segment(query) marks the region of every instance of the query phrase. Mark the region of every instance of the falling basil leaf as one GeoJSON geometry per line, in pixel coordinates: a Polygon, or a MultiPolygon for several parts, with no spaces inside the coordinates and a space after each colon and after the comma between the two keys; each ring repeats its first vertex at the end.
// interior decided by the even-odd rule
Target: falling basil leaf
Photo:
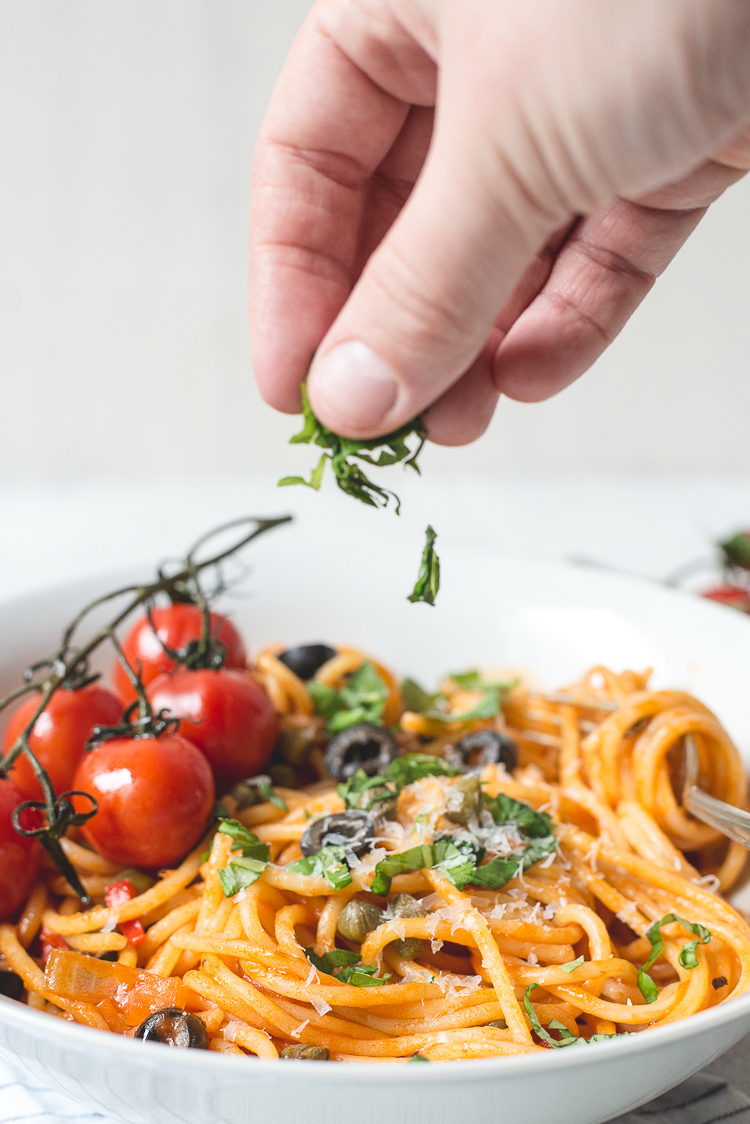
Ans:
{"type": "Polygon", "coordinates": [[[588,1039],[576,1036],[566,1027],[555,1018],[550,1021],[549,1026],[560,1033],[560,1040],[554,1039],[542,1025],[530,1000],[530,993],[542,985],[533,983],[527,987],[524,996],[523,1005],[531,1023],[532,1029],[539,1039],[548,1046],[555,1049],[577,1045],[587,1045],[594,1042],[609,1041],[616,1038],[629,1037],[631,1032],[623,1032],[611,1035],[595,1034],[588,1039]]]}
{"type": "Polygon", "coordinates": [[[328,719],[327,733],[330,735],[357,723],[366,722],[380,725],[388,693],[388,687],[371,662],[366,660],[338,691],[313,679],[308,682],[307,689],[315,705],[317,714],[328,719]]]}
{"type": "Polygon", "coordinates": [[[294,862],[284,868],[290,872],[310,876],[323,877],[333,889],[339,890],[350,884],[352,880],[346,860],[346,849],[342,846],[328,846],[323,848],[315,854],[294,862]]]}
{"type": "Polygon", "coordinates": [[[661,927],[670,923],[677,923],[695,935],[697,939],[684,945],[679,954],[678,960],[683,968],[692,969],[698,966],[696,950],[698,944],[707,944],[711,939],[711,932],[701,924],[690,922],[673,913],[669,913],[653,924],[645,934],[652,947],[651,954],[639,970],[637,981],[639,989],[648,1004],[653,1003],[658,997],[658,989],[652,977],[648,974],[648,970],[663,951],[663,943],[661,927]]]}
{"type": "Polygon", "coordinates": [[[412,592],[406,599],[412,603],[421,602],[433,605],[440,586],[440,560],[434,548],[437,535],[432,526],[428,525],[426,529],[426,539],[422,555],[418,577],[412,592]]]}
{"type": "Polygon", "coordinates": [[[386,507],[392,497],[395,502],[396,512],[400,513],[400,500],[394,493],[375,484],[351,458],[375,467],[384,467],[402,462],[419,473],[417,460],[426,439],[426,430],[421,418],[417,418],[392,433],[369,440],[344,438],[332,432],[317,419],[310,406],[305,383],[301,386],[304,424],[301,431],[290,439],[290,444],[313,444],[325,450],[308,480],[298,476],[287,476],[278,481],[279,486],[304,485],[319,491],[326,463],[330,462],[338,488],[369,506],[386,507]],[[411,449],[407,440],[413,436],[417,438],[416,447],[411,449]]]}

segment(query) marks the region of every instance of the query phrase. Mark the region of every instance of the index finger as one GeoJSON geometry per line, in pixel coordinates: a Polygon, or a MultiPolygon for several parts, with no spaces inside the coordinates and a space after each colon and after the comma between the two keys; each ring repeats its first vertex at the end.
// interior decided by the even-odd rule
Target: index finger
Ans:
{"type": "Polygon", "coordinates": [[[311,356],[350,294],[366,183],[391,147],[405,120],[410,105],[387,88],[387,57],[384,84],[378,84],[364,69],[378,45],[363,27],[355,61],[334,36],[338,28],[327,18],[337,5],[322,4],[315,7],[300,32],[283,69],[261,130],[254,159],[251,206],[249,306],[255,374],[265,400],[280,410],[297,413],[300,407],[299,385],[309,368],[311,356]]]}

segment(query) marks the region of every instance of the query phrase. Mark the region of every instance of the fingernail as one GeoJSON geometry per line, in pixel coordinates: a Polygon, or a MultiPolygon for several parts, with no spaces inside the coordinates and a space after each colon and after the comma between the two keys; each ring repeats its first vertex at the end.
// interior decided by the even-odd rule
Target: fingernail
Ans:
{"type": "Polygon", "coordinates": [[[365,343],[355,340],[340,344],[314,363],[310,372],[309,382],[314,398],[314,406],[325,414],[332,427],[376,428],[392,408],[396,400],[398,389],[397,379],[392,369],[365,343]]]}

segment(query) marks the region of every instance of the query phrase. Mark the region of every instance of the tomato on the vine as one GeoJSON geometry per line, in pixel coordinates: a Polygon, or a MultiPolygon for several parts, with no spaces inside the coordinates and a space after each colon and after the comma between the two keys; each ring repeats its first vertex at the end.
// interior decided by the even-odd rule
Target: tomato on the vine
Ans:
{"type": "MultiPolygon", "coordinates": [[[[174,866],[197,843],[205,829],[214,803],[215,789],[213,777],[206,758],[190,741],[178,734],[166,734],[158,737],[124,737],[104,742],[84,756],[73,779],[73,788],[91,794],[98,803],[98,812],[81,827],[82,834],[98,853],[113,862],[129,866],[156,868],[174,866]]],[[[81,798],[74,798],[75,806],[87,811],[81,798]]]]}
{"type": "Polygon", "coordinates": [[[270,699],[262,685],[250,672],[226,668],[190,670],[182,667],[173,672],[159,676],[145,690],[155,714],[165,709],[180,718],[180,733],[196,745],[208,759],[220,789],[229,787],[232,783],[259,773],[267,763],[279,734],[279,724],[270,699]]]}
{"type": "MultiPolygon", "coordinates": [[[[122,643],[123,652],[129,664],[139,675],[145,686],[159,675],[174,668],[175,662],[164,649],[163,644],[174,651],[184,650],[190,642],[201,639],[204,624],[202,610],[196,604],[177,602],[172,604],[155,608],[151,615],[156,629],[155,633],[146,615],[137,621],[122,643]]],[[[247,658],[243,641],[232,621],[212,611],[210,615],[210,638],[220,641],[225,647],[224,667],[232,668],[245,668],[247,658]]],[[[118,661],[113,668],[113,686],[123,701],[128,704],[136,699],[135,692],[123,667],[118,661]]]]}
{"type": "MultiPolygon", "coordinates": [[[[15,830],[12,820],[13,812],[26,799],[10,779],[0,779],[0,921],[8,919],[20,909],[31,891],[38,875],[42,856],[42,848],[36,839],[23,836],[15,830]]],[[[41,817],[34,809],[26,809],[19,817],[21,826],[28,831],[41,825],[41,817]]]]}
{"type": "MultiPolygon", "coordinates": [[[[55,791],[59,793],[70,789],[75,771],[84,753],[85,745],[95,726],[111,726],[120,723],[124,706],[116,696],[96,681],[78,689],[59,688],[51,697],[35,724],[29,739],[29,745],[41,765],[48,773],[55,791]]],[[[42,790],[27,757],[23,753],[17,758],[9,775],[26,799],[38,800],[43,798],[42,790]]],[[[5,734],[4,746],[6,754],[32,717],[39,701],[38,695],[34,694],[23,702],[12,716],[5,734]]]]}

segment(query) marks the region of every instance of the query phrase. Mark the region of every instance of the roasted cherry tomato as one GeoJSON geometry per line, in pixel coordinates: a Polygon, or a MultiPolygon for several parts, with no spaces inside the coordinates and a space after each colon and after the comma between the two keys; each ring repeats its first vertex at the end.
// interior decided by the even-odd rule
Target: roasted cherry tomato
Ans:
{"type": "MultiPolygon", "coordinates": [[[[205,829],[214,801],[215,789],[212,773],[205,757],[193,744],[177,733],[160,737],[120,738],[105,742],[84,756],[74,777],[73,788],[90,793],[98,801],[98,811],[80,830],[96,851],[112,862],[148,868],[168,867],[177,864],[198,840],[205,829]]],[[[77,806],[81,798],[73,798],[77,806]]]]}
{"type": "Polygon", "coordinates": [[[750,591],[730,584],[726,584],[708,589],[702,592],[701,596],[745,613],[750,613],[750,591]]]}
{"type": "Polygon", "coordinates": [[[220,789],[260,772],[267,763],[279,734],[279,725],[270,699],[264,688],[249,672],[224,668],[217,670],[191,670],[180,668],[173,672],[160,676],[149,685],[146,692],[154,712],[166,709],[180,718],[180,733],[196,745],[208,759],[220,789]]]}
{"type": "MultiPolygon", "coordinates": [[[[26,799],[10,779],[0,779],[0,921],[8,919],[18,911],[30,893],[38,875],[43,851],[37,840],[22,836],[15,829],[12,822],[12,813],[26,799]]],[[[41,819],[38,813],[30,808],[20,814],[21,826],[28,831],[41,825],[41,819]]]]}
{"type": "MultiPolygon", "coordinates": [[[[75,771],[84,753],[85,743],[96,725],[116,725],[122,718],[123,705],[115,694],[95,682],[77,690],[60,689],[53,694],[44,710],[36,722],[29,740],[30,747],[48,773],[56,793],[70,790],[75,771]]],[[[26,799],[42,800],[42,790],[25,755],[21,754],[17,759],[9,775],[26,799]]],[[[24,701],[12,716],[5,734],[5,752],[9,750],[32,716],[38,704],[38,696],[34,695],[24,701]]]]}
{"type": "MultiPolygon", "coordinates": [[[[133,627],[121,645],[128,663],[139,673],[144,686],[160,675],[174,668],[175,662],[164,650],[162,643],[174,651],[185,649],[191,640],[199,640],[202,634],[203,622],[202,610],[196,605],[187,603],[177,603],[153,609],[152,616],[156,629],[155,633],[147,617],[141,618],[133,627]]],[[[224,645],[226,650],[224,666],[228,668],[244,668],[246,664],[246,652],[241,636],[230,620],[212,611],[210,617],[211,635],[224,645]]],[[[113,687],[124,702],[129,703],[135,700],[135,693],[121,664],[116,662],[113,672],[113,687]]]]}

